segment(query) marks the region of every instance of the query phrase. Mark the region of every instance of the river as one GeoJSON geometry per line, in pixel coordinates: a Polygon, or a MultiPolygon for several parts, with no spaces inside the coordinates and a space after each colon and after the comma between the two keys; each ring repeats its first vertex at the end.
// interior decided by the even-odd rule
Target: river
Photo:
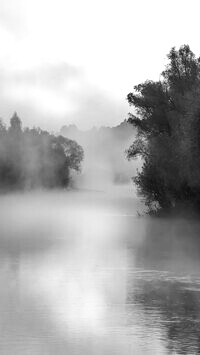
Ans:
{"type": "Polygon", "coordinates": [[[137,211],[143,209],[141,204],[129,187],[119,188],[115,187],[107,191],[39,192],[32,194],[23,194],[3,195],[0,200],[1,221],[0,240],[0,355],[83,355],[129,355],[200,354],[200,225],[198,221],[178,219],[155,219],[145,216],[138,216],[137,211]]]}

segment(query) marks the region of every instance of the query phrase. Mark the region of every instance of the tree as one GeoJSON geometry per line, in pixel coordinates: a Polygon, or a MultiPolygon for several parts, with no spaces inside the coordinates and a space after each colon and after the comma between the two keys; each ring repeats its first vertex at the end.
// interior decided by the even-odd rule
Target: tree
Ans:
{"type": "Polygon", "coordinates": [[[138,132],[137,139],[128,150],[128,158],[131,159],[139,155],[143,157],[143,167],[134,180],[141,194],[145,197],[147,205],[151,208],[155,206],[162,208],[171,208],[176,206],[181,203],[187,203],[200,207],[200,96],[200,62],[190,49],[188,45],[183,45],[178,51],[173,47],[168,55],[169,62],[162,74],[162,80],[158,82],[148,81],[134,87],[134,92],[127,95],[128,103],[135,108],[135,114],[129,114],[129,122],[135,126],[138,132]]]}
{"type": "Polygon", "coordinates": [[[71,178],[71,170],[80,171],[83,158],[83,149],[76,142],[60,136],[58,137],[39,128],[23,129],[20,119],[15,112],[10,121],[10,126],[7,130],[2,122],[0,122],[0,188],[13,189],[19,188],[22,189],[42,187],[48,188],[61,187],[67,187],[71,178]]]}
{"type": "Polygon", "coordinates": [[[22,131],[22,123],[16,112],[15,111],[11,119],[10,120],[10,132],[17,134],[21,133],[22,131]]]}

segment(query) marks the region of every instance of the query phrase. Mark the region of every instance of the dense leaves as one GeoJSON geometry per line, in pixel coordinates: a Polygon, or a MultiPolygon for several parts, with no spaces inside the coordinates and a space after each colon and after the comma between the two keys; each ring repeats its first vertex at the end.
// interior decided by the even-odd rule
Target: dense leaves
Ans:
{"type": "Polygon", "coordinates": [[[140,192],[145,198],[146,204],[151,208],[170,208],[185,204],[195,207],[200,207],[200,62],[191,51],[188,45],[183,45],[178,51],[173,47],[168,55],[169,62],[165,70],[162,74],[162,80],[158,82],[148,81],[134,87],[134,92],[129,94],[127,98],[130,105],[134,105],[135,113],[129,115],[129,122],[133,124],[138,130],[137,138],[128,151],[128,159],[137,157],[138,155],[142,156],[144,164],[142,169],[134,179],[140,192]]]}
{"type": "Polygon", "coordinates": [[[7,129],[1,120],[0,125],[0,189],[32,188],[43,187],[50,188],[68,186],[70,179],[70,173],[71,169],[78,171],[80,171],[80,166],[83,159],[83,149],[74,141],[60,136],[56,136],[40,129],[41,128],[28,128],[22,129],[22,124],[16,112],[10,120],[10,127],[7,129]]]}

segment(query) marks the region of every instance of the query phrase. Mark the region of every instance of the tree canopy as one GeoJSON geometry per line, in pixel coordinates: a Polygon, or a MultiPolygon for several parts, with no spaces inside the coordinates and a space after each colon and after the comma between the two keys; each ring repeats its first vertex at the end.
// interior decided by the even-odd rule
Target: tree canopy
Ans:
{"type": "Polygon", "coordinates": [[[160,208],[172,208],[181,204],[187,204],[200,208],[200,61],[190,49],[189,45],[183,45],[177,50],[173,47],[168,55],[168,63],[161,75],[161,80],[157,82],[151,81],[147,81],[134,87],[134,91],[128,94],[127,98],[130,105],[134,107],[134,113],[129,114],[129,122],[137,128],[137,138],[129,148],[127,153],[129,159],[136,158],[139,154],[143,159],[143,167],[134,179],[141,195],[145,197],[146,204],[151,208],[156,206],[160,208]]]}
{"type": "Polygon", "coordinates": [[[10,121],[10,127],[6,128],[2,121],[0,123],[0,189],[17,189],[15,188],[27,189],[41,187],[49,188],[58,187],[63,187],[68,186],[70,179],[70,170],[80,171],[81,167],[81,163],[84,155],[82,147],[78,145],[75,141],[60,136],[56,136],[38,128],[22,128],[22,122],[15,112],[10,121]]]}

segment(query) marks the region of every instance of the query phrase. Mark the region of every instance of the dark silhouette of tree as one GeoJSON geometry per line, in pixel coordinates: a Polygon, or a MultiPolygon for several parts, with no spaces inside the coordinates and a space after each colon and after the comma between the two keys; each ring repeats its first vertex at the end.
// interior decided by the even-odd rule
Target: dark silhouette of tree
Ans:
{"type": "Polygon", "coordinates": [[[142,84],[135,86],[133,93],[129,93],[127,98],[130,105],[133,105],[135,109],[135,114],[130,114],[129,118],[129,122],[137,128],[138,133],[137,138],[128,150],[128,159],[136,158],[138,155],[142,156],[144,164],[142,170],[134,179],[139,191],[145,198],[147,206],[151,208],[159,207],[164,209],[175,207],[183,203],[191,206],[200,207],[200,201],[200,92],[200,62],[191,51],[188,45],[183,45],[178,51],[173,47],[168,55],[169,63],[162,75],[162,80],[158,82],[148,81],[142,84]]]}
{"type": "Polygon", "coordinates": [[[9,127],[10,132],[17,134],[22,133],[22,123],[16,112],[15,112],[10,120],[10,129],[9,127]]]}
{"type": "Polygon", "coordinates": [[[83,150],[76,142],[60,136],[56,136],[38,128],[25,128],[24,130],[20,119],[15,112],[10,121],[10,125],[7,130],[2,121],[0,121],[0,189],[14,189],[18,188],[22,189],[42,187],[48,188],[61,187],[65,187],[69,185],[70,181],[70,173],[72,169],[79,172],[81,167],[81,163],[84,155],[83,150]]]}

